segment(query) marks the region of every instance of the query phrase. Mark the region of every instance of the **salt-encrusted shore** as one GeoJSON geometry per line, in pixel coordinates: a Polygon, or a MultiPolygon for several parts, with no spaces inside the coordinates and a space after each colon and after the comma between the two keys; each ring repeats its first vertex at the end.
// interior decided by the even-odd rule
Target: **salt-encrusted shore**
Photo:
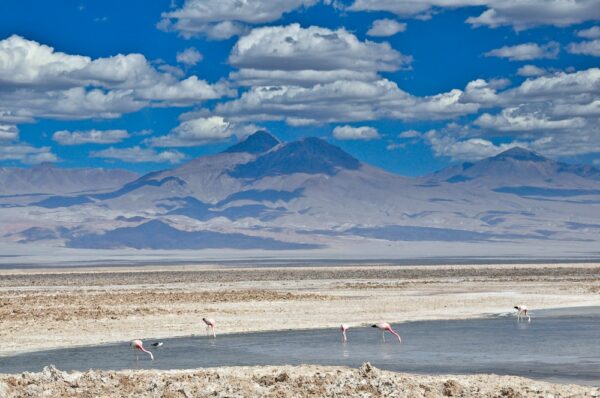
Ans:
{"type": "Polygon", "coordinates": [[[358,369],[343,367],[302,365],[298,366],[228,367],[209,369],[158,371],[139,370],[117,371],[62,372],[50,366],[39,373],[24,373],[20,375],[0,375],[0,396],[5,398],[26,397],[183,397],[409,397],[505,397],[510,398],[523,397],[600,397],[600,388],[573,385],[555,384],[511,376],[483,375],[446,375],[432,376],[390,372],[377,369],[368,364],[364,364],[358,369]]]}

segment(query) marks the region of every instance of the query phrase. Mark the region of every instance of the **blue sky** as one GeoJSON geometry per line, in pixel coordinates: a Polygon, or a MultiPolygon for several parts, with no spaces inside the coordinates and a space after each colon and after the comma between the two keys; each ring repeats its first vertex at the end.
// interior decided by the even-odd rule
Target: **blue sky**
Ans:
{"type": "Polygon", "coordinates": [[[278,2],[245,0],[131,1],[72,1],[50,2],[6,0],[0,6],[0,165],[26,167],[48,160],[65,167],[121,167],[143,172],[174,166],[197,156],[217,152],[257,129],[266,129],[284,141],[319,135],[364,161],[407,176],[424,174],[458,161],[482,159],[519,144],[552,158],[592,164],[600,162],[600,30],[598,1],[500,0],[409,1],[363,0],[344,1],[282,0],[278,2]]]}

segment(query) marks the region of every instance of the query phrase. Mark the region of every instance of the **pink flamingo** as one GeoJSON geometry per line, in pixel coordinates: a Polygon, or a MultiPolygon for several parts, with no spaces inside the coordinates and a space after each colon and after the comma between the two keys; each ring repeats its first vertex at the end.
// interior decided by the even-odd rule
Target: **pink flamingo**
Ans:
{"type": "MultiPolygon", "coordinates": [[[[146,353],[150,355],[151,360],[154,360],[153,353],[145,349],[141,340],[136,339],[131,342],[131,347],[132,349],[136,349],[146,353]]],[[[137,355],[136,358],[137,360],[137,355]]]]}
{"type": "Polygon", "coordinates": [[[401,339],[400,335],[393,330],[390,324],[386,322],[381,322],[383,323],[377,323],[372,325],[372,327],[377,328],[382,331],[382,338],[385,343],[385,331],[387,331],[391,333],[397,337],[399,342],[401,343],[401,339]]]}
{"type": "Polygon", "coordinates": [[[528,313],[528,309],[527,306],[523,305],[518,305],[513,307],[515,308],[513,309],[517,310],[517,319],[519,320],[524,316],[528,318],[528,322],[532,321],[531,320],[531,318],[528,313]]]}
{"type": "Polygon", "coordinates": [[[207,332],[208,334],[209,330],[212,330],[213,338],[216,338],[215,329],[216,324],[215,320],[214,320],[210,318],[202,318],[203,322],[207,325],[207,332]]]}
{"type": "Polygon", "coordinates": [[[347,337],[346,333],[349,328],[346,324],[341,324],[340,329],[342,336],[343,342],[347,342],[347,337]]]}

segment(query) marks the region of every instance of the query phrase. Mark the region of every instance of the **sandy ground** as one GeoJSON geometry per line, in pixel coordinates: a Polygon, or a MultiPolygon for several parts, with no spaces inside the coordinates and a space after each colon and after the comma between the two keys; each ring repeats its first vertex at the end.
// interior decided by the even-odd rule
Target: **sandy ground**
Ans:
{"type": "Polygon", "coordinates": [[[205,333],[201,318],[207,316],[216,319],[218,333],[307,328],[338,327],[342,322],[355,326],[381,321],[397,322],[427,319],[457,319],[511,311],[514,305],[524,303],[531,307],[534,318],[536,309],[573,306],[600,305],[600,264],[555,264],[547,265],[413,266],[376,266],[269,268],[234,269],[198,266],[133,268],[49,270],[0,270],[0,355],[50,348],[124,341],[140,338],[158,338],[205,333]]]}
{"type": "Polygon", "coordinates": [[[95,371],[66,373],[49,366],[40,373],[26,373],[14,376],[0,375],[0,396],[8,398],[19,397],[197,397],[409,397],[504,397],[508,398],[529,397],[600,397],[600,388],[571,385],[557,385],[518,377],[489,375],[431,376],[407,374],[382,371],[364,363],[358,370],[343,367],[319,366],[236,367],[179,371],[95,371]]]}

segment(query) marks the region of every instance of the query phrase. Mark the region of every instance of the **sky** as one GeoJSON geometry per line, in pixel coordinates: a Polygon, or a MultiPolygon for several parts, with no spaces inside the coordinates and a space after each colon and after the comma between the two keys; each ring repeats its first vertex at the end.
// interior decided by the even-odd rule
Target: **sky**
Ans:
{"type": "Polygon", "coordinates": [[[457,162],[479,160],[518,145],[555,159],[600,166],[600,0],[268,0],[60,1],[3,0],[0,4],[0,166],[27,167],[50,161],[62,167],[89,167],[124,168],[142,173],[172,167],[199,156],[216,153],[257,130],[267,130],[284,142],[316,135],[344,149],[360,160],[402,175],[423,175],[457,162]]]}

